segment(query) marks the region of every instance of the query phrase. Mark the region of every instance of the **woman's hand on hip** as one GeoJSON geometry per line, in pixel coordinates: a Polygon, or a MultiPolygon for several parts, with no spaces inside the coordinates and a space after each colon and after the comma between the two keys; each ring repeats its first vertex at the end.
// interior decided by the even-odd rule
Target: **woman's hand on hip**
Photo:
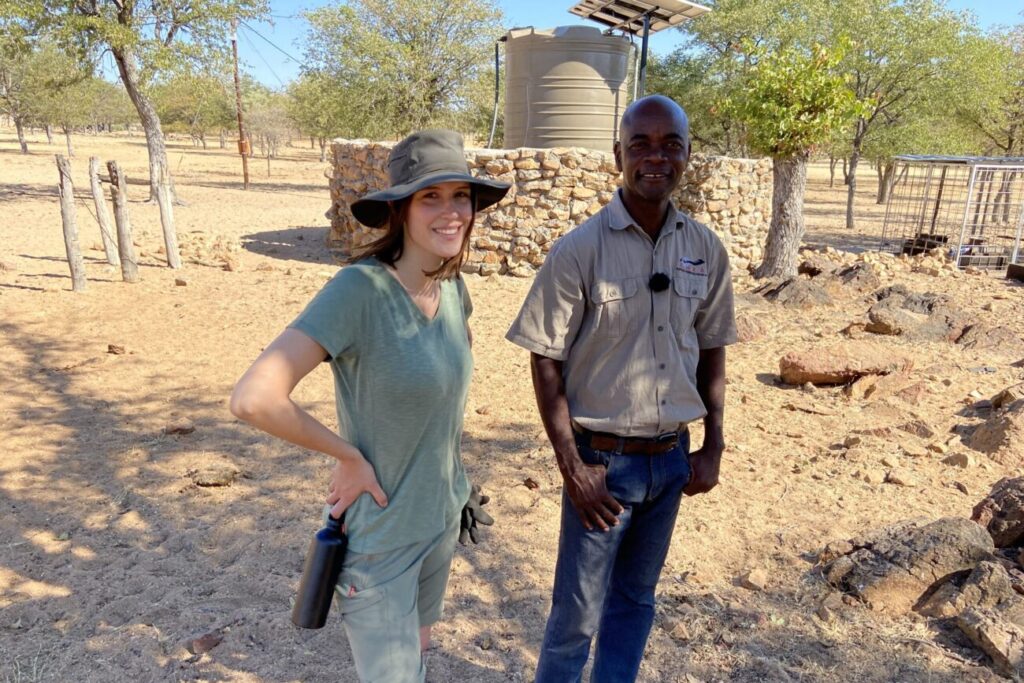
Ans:
{"type": "Polygon", "coordinates": [[[387,496],[379,484],[372,466],[360,453],[359,455],[349,456],[338,460],[332,470],[329,492],[326,503],[333,506],[330,513],[332,517],[339,518],[355,501],[362,493],[368,493],[373,498],[377,505],[383,508],[388,505],[387,496]]]}

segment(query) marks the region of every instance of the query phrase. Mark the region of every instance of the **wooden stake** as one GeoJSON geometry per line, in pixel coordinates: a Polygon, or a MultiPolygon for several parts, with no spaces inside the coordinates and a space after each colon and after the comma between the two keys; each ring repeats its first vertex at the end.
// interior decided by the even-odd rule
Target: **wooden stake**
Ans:
{"type": "Polygon", "coordinates": [[[73,291],[83,291],[86,287],[84,264],[78,240],[74,202],[74,195],[69,162],[65,156],[58,154],[56,160],[59,173],[59,191],[61,214],[66,252],[71,274],[73,291]]]}
{"type": "Polygon", "coordinates": [[[111,220],[107,209],[99,175],[100,160],[96,157],[90,157],[89,164],[89,175],[91,191],[93,197],[103,245],[107,261],[110,265],[119,266],[120,262],[111,226],[111,220]]]}
{"type": "Polygon", "coordinates": [[[160,165],[157,183],[157,199],[163,231],[167,263],[173,269],[181,268],[181,264],[172,209],[172,200],[168,173],[166,168],[160,165]]]}
{"type": "Polygon", "coordinates": [[[111,194],[113,203],[122,276],[124,281],[133,283],[139,281],[137,262],[132,241],[128,209],[127,188],[127,180],[116,161],[107,162],[111,185],[111,194]]]}

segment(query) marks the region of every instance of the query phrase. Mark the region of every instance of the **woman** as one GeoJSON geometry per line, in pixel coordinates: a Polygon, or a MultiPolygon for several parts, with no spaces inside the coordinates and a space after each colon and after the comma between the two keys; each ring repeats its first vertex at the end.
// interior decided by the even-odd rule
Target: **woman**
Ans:
{"type": "Polygon", "coordinates": [[[430,626],[440,618],[461,513],[471,493],[459,453],[463,414],[472,367],[468,318],[473,308],[460,274],[476,212],[499,202],[510,186],[470,176],[459,135],[450,131],[429,130],[415,133],[396,145],[389,158],[390,188],[367,195],[350,206],[359,222],[386,232],[352,264],[342,269],[278,338],[271,343],[238,382],[230,400],[234,415],[273,435],[336,458],[327,501],[333,518],[345,514],[349,545],[338,587],[340,610],[361,681],[423,681],[425,674],[421,653],[429,642],[430,626]],[[340,434],[336,434],[291,401],[290,391],[324,360],[329,361],[334,377],[340,434]]]}

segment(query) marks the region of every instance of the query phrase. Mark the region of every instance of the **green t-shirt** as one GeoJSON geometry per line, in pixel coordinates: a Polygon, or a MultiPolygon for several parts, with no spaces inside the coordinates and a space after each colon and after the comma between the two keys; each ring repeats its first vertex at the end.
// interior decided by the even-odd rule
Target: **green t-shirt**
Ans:
{"type": "Polygon", "coordinates": [[[462,278],[442,281],[439,308],[433,320],[427,318],[395,279],[377,259],[369,259],[344,267],[322,289],[290,326],[308,335],[327,351],[334,378],[340,436],[356,446],[372,465],[390,504],[383,510],[364,492],[346,512],[350,549],[359,553],[382,552],[438,536],[461,511],[470,492],[460,453],[464,410],[473,366],[465,322],[473,309],[462,278]]]}

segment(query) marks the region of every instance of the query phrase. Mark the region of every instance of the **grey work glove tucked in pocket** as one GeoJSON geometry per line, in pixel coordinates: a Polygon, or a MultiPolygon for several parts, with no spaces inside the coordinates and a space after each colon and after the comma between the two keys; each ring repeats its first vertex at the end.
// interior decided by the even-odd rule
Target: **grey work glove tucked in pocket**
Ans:
{"type": "Polygon", "coordinates": [[[481,507],[489,502],[489,497],[481,494],[481,487],[473,484],[469,498],[461,513],[459,542],[464,545],[471,539],[474,544],[479,543],[478,529],[477,524],[491,526],[495,520],[481,507]]]}

